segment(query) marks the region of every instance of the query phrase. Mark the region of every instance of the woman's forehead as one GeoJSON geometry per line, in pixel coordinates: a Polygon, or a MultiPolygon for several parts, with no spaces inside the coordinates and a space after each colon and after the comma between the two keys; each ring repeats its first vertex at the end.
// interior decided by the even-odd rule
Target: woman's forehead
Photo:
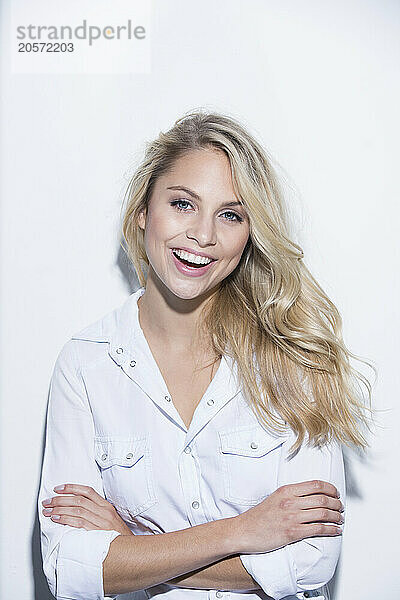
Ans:
{"type": "Polygon", "coordinates": [[[217,192],[219,196],[223,195],[223,200],[227,202],[238,201],[234,193],[230,166],[228,158],[222,153],[211,152],[206,150],[198,150],[177,159],[171,168],[157,179],[156,183],[158,191],[176,190],[179,189],[191,195],[194,199],[199,200],[205,199],[209,193],[213,195],[217,192]]]}

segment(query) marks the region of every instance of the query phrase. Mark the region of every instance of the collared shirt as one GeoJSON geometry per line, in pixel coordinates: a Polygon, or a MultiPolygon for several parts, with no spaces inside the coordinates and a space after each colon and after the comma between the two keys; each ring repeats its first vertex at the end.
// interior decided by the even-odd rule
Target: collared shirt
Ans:
{"type": "MultiPolygon", "coordinates": [[[[161,534],[236,515],[259,503],[281,485],[316,479],[328,480],[337,487],[345,504],[345,482],[341,444],[334,441],[322,448],[310,448],[304,443],[295,457],[287,461],[288,450],[295,439],[293,432],[276,436],[261,425],[245,399],[238,381],[236,364],[228,356],[223,356],[216,373],[196,408],[189,429],[182,421],[139,323],[137,300],[146,290],[142,286],[114,310],[82,330],[66,342],[57,357],[50,384],[45,450],[38,504],[44,572],[52,592],[58,600],[104,600],[102,569],[111,541],[120,534],[116,531],[87,530],[57,523],[42,514],[42,500],[56,495],[52,487],[65,483],[75,483],[91,486],[112,504],[135,535],[161,534]]],[[[309,537],[270,552],[239,555],[243,566],[260,585],[261,590],[185,589],[164,583],[122,596],[131,600],[144,598],[209,600],[213,599],[238,600],[325,597],[320,589],[333,576],[341,547],[341,536],[309,537]]]]}

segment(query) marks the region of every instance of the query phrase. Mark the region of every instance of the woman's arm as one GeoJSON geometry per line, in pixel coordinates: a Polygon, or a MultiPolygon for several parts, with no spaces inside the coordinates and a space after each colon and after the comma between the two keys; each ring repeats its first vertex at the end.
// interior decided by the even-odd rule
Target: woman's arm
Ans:
{"type": "Polygon", "coordinates": [[[103,563],[103,578],[105,595],[110,594],[121,594],[142,589],[156,585],[219,560],[239,551],[237,517],[231,517],[173,532],[148,536],[119,536],[111,542],[109,551],[103,563]]]}
{"type": "MultiPolygon", "coordinates": [[[[334,574],[341,550],[342,535],[328,536],[318,532],[312,537],[306,537],[271,552],[255,554],[247,553],[239,555],[243,565],[269,596],[280,598],[305,591],[317,589],[328,583],[334,574]]],[[[298,453],[291,460],[287,460],[287,452],[283,452],[279,470],[278,485],[285,486],[316,478],[316,488],[310,498],[310,504],[306,512],[317,521],[337,521],[339,505],[344,512],[346,501],[345,475],[341,443],[333,441],[321,448],[309,447],[305,442],[298,453]],[[321,496],[322,488],[318,488],[318,480],[328,482],[340,492],[340,501],[321,496]],[[319,517],[313,516],[315,509],[311,509],[312,506],[318,507],[319,517]]],[[[286,501],[286,511],[289,516],[302,499],[286,501]]],[[[294,437],[288,441],[287,448],[294,441],[294,437]]],[[[268,532],[262,527],[261,531],[268,532]]]]}
{"type": "Polygon", "coordinates": [[[80,372],[80,362],[76,353],[76,341],[70,339],[62,348],[57,358],[51,379],[47,415],[46,438],[38,502],[38,514],[40,525],[43,569],[52,593],[56,598],[74,598],[75,600],[102,599],[102,562],[107,554],[111,541],[121,533],[109,526],[106,530],[93,526],[92,530],[86,530],[80,526],[62,524],[44,515],[42,501],[54,495],[54,487],[72,481],[86,486],[90,486],[104,498],[101,476],[94,458],[94,423],[80,372]]]}
{"type": "MultiPolygon", "coordinates": [[[[155,535],[156,542],[147,536],[133,536],[130,530],[125,534],[126,525],[116,517],[114,508],[105,500],[92,488],[76,484],[67,484],[60,493],[66,495],[53,498],[51,518],[59,523],[90,530],[94,529],[101,530],[118,529],[123,537],[129,537],[130,541],[122,541],[122,563],[117,552],[113,554],[103,553],[110,557],[110,573],[104,575],[110,582],[103,581],[103,571],[97,589],[102,590],[95,596],[98,600],[104,598],[104,586],[113,594],[123,593],[168,582],[182,582],[182,574],[187,583],[176,587],[200,589],[218,587],[238,591],[244,588],[225,573],[223,582],[214,574],[211,583],[204,584],[205,573],[199,584],[198,571],[203,569],[204,563],[212,565],[222,560],[215,557],[239,553],[255,553],[250,559],[261,557],[264,585],[269,587],[281,574],[283,564],[280,550],[284,551],[297,540],[305,540],[314,547],[316,536],[335,536],[339,533],[335,524],[342,521],[341,510],[343,506],[338,497],[338,489],[327,481],[313,480],[281,487],[256,506],[236,516],[178,531],[155,535]],[[266,568],[272,565],[279,567],[275,572],[270,569],[268,579],[264,580],[266,568]],[[206,544],[207,551],[197,549],[200,544],[206,544]],[[224,545],[220,546],[217,539],[221,534],[224,545]],[[196,548],[196,552],[189,553],[192,546],[196,548]],[[311,536],[312,542],[303,539],[311,536]],[[266,553],[270,558],[262,558],[266,553]]],[[[84,569],[80,566],[70,582],[64,579],[68,592],[74,591],[81,598],[86,586],[79,583],[79,574],[87,576],[91,569],[86,560],[84,569]]],[[[61,552],[64,562],[76,563],[76,546],[68,536],[61,552]]],[[[307,552],[305,560],[296,559],[296,573],[300,584],[302,563],[306,563],[306,570],[310,571],[307,552]]],[[[248,590],[259,588],[246,586],[248,590]]],[[[98,563],[96,572],[100,572],[98,563]]]]}
{"type": "MultiPolygon", "coordinates": [[[[46,502],[42,514],[57,523],[87,530],[113,530],[119,532],[123,535],[134,535],[130,529],[123,520],[116,512],[114,507],[91,487],[75,484],[67,483],[62,490],[58,489],[58,495],[53,497],[46,502]]],[[[165,582],[180,588],[199,589],[222,588],[226,590],[235,591],[261,589],[244,568],[238,554],[219,560],[207,566],[192,570],[185,574],[169,579],[165,582]]]]}
{"type": "MultiPolygon", "coordinates": [[[[281,581],[282,574],[269,569],[271,563],[282,570],[286,567],[281,552],[286,550],[295,541],[307,539],[307,544],[311,546],[324,536],[338,536],[338,528],[335,524],[341,522],[340,502],[337,488],[329,482],[318,480],[311,480],[292,485],[283,485],[259,504],[239,515],[173,532],[151,536],[120,536],[111,543],[109,553],[104,562],[104,588],[110,593],[123,593],[153,586],[233,554],[250,554],[254,557],[260,557],[263,570],[262,579],[265,586],[273,589],[272,597],[277,599],[287,595],[275,590],[276,581],[281,581]],[[265,559],[266,555],[273,556],[271,560],[265,559]]],[[[289,588],[298,589],[297,572],[290,572],[292,582],[284,584],[289,588]]],[[[313,566],[313,561],[307,565],[307,573],[313,566]]],[[[317,549],[318,557],[321,550],[317,549]]]]}
{"type": "Polygon", "coordinates": [[[166,582],[181,588],[198,589],[222,589],[228,591],[243,591],[258,590],[262,589],[244,567],[239,555],[235,554],[209,565],[174,578],[166,582]]]}

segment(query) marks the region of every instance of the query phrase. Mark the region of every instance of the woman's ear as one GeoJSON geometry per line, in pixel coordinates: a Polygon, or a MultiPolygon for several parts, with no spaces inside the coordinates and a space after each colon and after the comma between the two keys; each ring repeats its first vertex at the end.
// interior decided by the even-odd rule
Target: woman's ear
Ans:
{"type": "Polygon", "coordinates": [[[146,219],[146,207],[139,212],[138,220],[138,224],[140,228],[144,230],[145,229],[146,219]]]}

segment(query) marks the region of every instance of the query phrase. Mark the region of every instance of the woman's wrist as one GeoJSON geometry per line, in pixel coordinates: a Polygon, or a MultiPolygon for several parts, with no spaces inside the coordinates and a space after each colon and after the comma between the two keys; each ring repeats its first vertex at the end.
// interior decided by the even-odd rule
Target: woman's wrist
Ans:
{"type": "Polygon", "coordinates": [[[226,554],[228,556],[241,553],[242,549],[241,538],[242,538],[241,527],[241,522],[240,515],[232,517],[224,518],[220,520],[222,524],[224,529],[223,550],[226,554]]]}

